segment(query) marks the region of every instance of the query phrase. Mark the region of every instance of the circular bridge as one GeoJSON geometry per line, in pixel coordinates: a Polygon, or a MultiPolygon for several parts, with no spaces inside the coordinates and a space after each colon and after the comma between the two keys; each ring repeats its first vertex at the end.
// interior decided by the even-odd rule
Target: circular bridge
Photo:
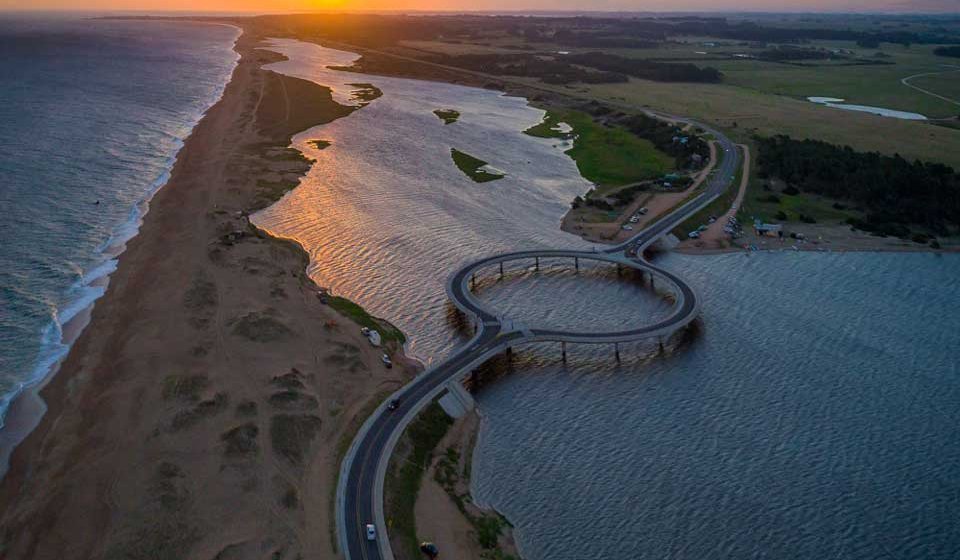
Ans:
{"type": "Polygon", "coordinates": [[[721,159],[703,191],[665,216],[655,221],[623,244],[596,251],[564,250],[520,251],[493,256],[467,264],[453,273],[447,281],[447,293],[456,306],[475,321],[476,332],[471,340],[422,373],[380,405],[361,427],[343,461],[337,491],[337,523],[339,540],[347,560],[393,560],[384,512],[384,486],[389,459],[404,429],[423,408],[445,391],[465,392],[460,382],[469,372],[500,352],[522,343],[546,341],[592,344],[629,342],[653,337],[666,337],[687,325],[696,318],[699,308],[698,296],[682,279],[670,272],[654,265],[644,258],[645,251],[674,228],[719,197],[733,181],[740,159],[734,144],[723,134],[707,126],[686,119],[651,113],[650,115],[699,126],[719,142],[721,159]],[[517,328],[512,322],[499,316],[476,298],[468,286],[477,272],[487,267],[513,261],[530,259],[538,262],[540,258],[584,260],[603,261],[635,269],[664,284],[673,292],[676,302],[669,317],[650,325],[616,332],[577,332],[557,330],[517,328]],[[375,540],[367,538],[369,525],[374,526],[375,540]]]}
{"type": "Polygon", "coordinates": [[[676,275],[652,265],[641,257],[627,258],[627,249],[618,249],[611,251],[550,250],[513,252],[493,256],[470,263],[456,271],[449,278],[446,286],[448,296],[458,309],[471,316],[483,326],[477,329],[499,326],[501,335],[514,331],[520,331],[524,342],[539,342],[546,341],[587,344],[630,342],[648,338],[669,336],[695,319],[699,308],[696,293],[676,275]],[[504,274],[502,265],[508,262],[533,260],[539,268],[539,259],[570,259],[578,269],[580,260],[607,262],[632,269],[648,275],[653,283],[656,279],[667,286],[675,297],[675,303],[669,316],[653,324],[620,331],[596,332],[581,332],[555,329],[523,328],[510,328],[511,322],[482,303],[471,290],[471,286],[480,270],[501,264],[500,275],[504,274]]]}

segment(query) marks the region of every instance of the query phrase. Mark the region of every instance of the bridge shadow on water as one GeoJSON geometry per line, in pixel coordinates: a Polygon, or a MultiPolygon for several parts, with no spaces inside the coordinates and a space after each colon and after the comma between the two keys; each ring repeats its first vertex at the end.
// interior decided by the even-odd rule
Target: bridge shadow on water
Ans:
{"type": "Polygon", "coordinates": [[[517,373],[527,373],[541,371],[548,375],[560,371],[575,371],[590,375],[620,375],[641,376],[650,375],[650,364],[657,361],[668,361],[684,354],[692,346],[698,343],[703,337],[703,323],[698,319],[665,341],[662,346],[654,341],[648,341],[620,344],[619,362],[613,345],[568,345],[565,360],[560,343],[545,342],[525,344],[495,356],[473,371],[464,384],[473,394],[504,377],[517,373]]]}

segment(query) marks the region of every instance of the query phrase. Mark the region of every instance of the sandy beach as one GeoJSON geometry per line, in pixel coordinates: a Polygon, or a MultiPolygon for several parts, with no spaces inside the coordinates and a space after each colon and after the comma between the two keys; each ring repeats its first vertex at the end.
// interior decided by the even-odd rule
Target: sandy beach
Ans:
{"type": "Polygon", "coordinates": [[[378,400],[414,373],[417,366],[398,359],[400,366],[389,371],[355,324],[321,303],[316,287],[306,275],[307,256],[294,244],[270,238],[249,225],[246,215],[271,203],[293,185],[288,178],[304,174],[310,164],[288,147],[292,134],[349,114],[353,109],[336,104],[325,87],[261,70],[278,56],[255,48],[259,38],[246,32],[235,46],[241,58],[221,100],[203,118],[182,148],[168,183],[152,200],[139,235],[129,243],[103,296],[61,368],[41,392],[48,409],[39,425],[12,455],[11,467],[0,488],[0,557],[21,559],[154,558],[263,558],[332,557],[335,544],[331,504],[340,457],[364,416],[378,400]]]}

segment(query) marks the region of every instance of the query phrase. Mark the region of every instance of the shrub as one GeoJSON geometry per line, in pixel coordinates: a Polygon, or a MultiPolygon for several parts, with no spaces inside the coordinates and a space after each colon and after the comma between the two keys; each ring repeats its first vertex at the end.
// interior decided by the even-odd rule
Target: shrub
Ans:
{"type": "Polygon", "coordinates": [[[797,188],[791,185],[783,189],[782,193],[785,195],[790,195],[792,196],[797,195],[801,192],[797,188]]]}

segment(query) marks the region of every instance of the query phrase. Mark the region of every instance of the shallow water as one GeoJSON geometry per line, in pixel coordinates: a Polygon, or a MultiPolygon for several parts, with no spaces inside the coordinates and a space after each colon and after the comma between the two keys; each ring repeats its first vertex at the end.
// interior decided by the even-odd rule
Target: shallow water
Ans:
{"type": "Polygon", "coordinates": [[[428,362],[448,352],[461,338],[449,325],[450,308],[444,290],[445,279],[457,266],[480,256],[520,248],[588,246],[578,238],[559,231],[559,222],[573,198],[591,188],[556,142],[524,135],[522,131],[541,122],[545,112],[529,107],[524,99],[476,88],[332,71],[325,66],[349,64],[357,56],[285,39],[272,47],[292,59],[269,68],[332,87],[338,100],[348,102],[353,83],[371,83],[384,92],[384,96],[349,116],[298,135],[293,144],[317,161],[300,186],[279,202],[254,217],[255,223],[273,233],[298,240],[312,256],[310,274],[318,283],[359,302],[374,314],[389,319],[410,335],[410,351],[428,362]],[[484,160],[507,174],[503,180],[479,184],[469,179],[452,163],[451,147],[484,160]],[[447,126],[432,112],[437,109],[457,109],[462,115],[456,123],[447,126]],[[330,140],[331,146],[320,151],[308,143],[314,139],[330,140]]]}
{"type": "Polygon", "coordinates": [[[61,327],[105,292],[105,277],[115,268],[115,257],[137,229],[148,199],[163,182],[183,139],[221,92],[237,59],[231,47],[239,31],[221,26],[85,20],[69,16],[8,15],[0,18],[0,156],[0,308],[0,425],[10,399],[25,386],[40,380],[66,351],[61,327]]]}
{"type": "Polygon", "coordinates": [[[877,115],[905,120],[927,120],[927,117],[918,113],[902,111],[870,106],[843,103],[845,99],[826,97],[808,97],[807,100],[814,103],[826,105],[826,106],[836,108],[861,112],[865,112],[877,115]]]}
{"type": "MultiPolygon", "coordinates": [[[[526,560],[601,558],[952,558],[960,547],[960,487],[954,482],[960,470],[958,320],[948,313],[959,299],[960,258],[952,255],[768,253],[697,257],[669,255],[659,263],[680,273],[705,299],[697,335],[659,354],[655,344],[627,347],[618,366],[609,347],[573,347],[564,365],[555,345],[521,349],[514,358],[514,374],[489,385],[478,398],[484,417],[473,471],[476,498],[503,511],[514,524],[526,560]]],[[[312,255],[311,276],[396,323],[409,334],[415,354],[428,360],[439,358],[461,339],[442,288],[445,278],[459,263],[503,250],[587,245],[557,229],[569,201],[589,187],[557,145],[519,134],[543,116],[519,99],[457,86],[332,72],[323,65],[348,63],[354,56],[284,41],[275,47],[293,59],[273,68],[335,87],[341,99],[349,99],[350,83],[373,82],[385,96],[351,116],[297,136],[296,145],[319,161],[301,186],[255,219],[262,226],[300,241],[312,255]],[[505,180],[479,185],[467,180],[448,159],[451,146],[476,155],[509,173],[505,180]],[[445,127],[431,111],[450,107],[464,114],[459,123],[445,127]],[[331,148],[319,152],[305,145],[310,138],[332,140],[331,148]]],[[[513,264],[503,282],[492,269],[480,280],[479,295],[507,314],[554,327],[596,327],[651,320],[669,309],[640,285],[602,269],[573,272],[544,262],[538,274],[525,264],[513,264]]]]}

